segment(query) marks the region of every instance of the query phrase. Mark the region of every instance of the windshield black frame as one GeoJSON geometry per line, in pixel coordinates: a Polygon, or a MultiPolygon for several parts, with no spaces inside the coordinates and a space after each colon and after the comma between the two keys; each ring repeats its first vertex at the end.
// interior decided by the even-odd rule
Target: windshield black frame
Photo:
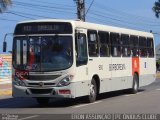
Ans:
{"type": "MultiPolygon", "coordinates": [[[[72,35],[50,35],[40,36],[34,35],[36,36],[15,36],[13,42],[13,67],[16,69],[25,71],[36,72],[46,72],[59,71],[64,70],[70,68],[73,64],[73,39],[72,35]],[[54,58],[57,58],[52,56],[55,55],[55,53],[49,56],[49,49],[56,51],[54,50],[61,50],[61,54],[65,54],[69,55],[69,57],[65,57],[59,56],[56,54],[58,57],[57,59],[54,58]],[[48,58],[52,58],[52,61],[44,62],[45,55],[47,56],[48,54],[48,58]],[[34,61],[35,62],[34,65],[33,65],[30,67],[29,63],[34,61]],[[54,41],[59,41],[59,45],[62,45],[58,47],[58,44],[55,45],[56,42],[54,41]],[[30,60],[31,56],[32,56],[34,55],[34,60],[30,60]],[[45,48],[47,52],[43,53],[42,54],[42,50],[44,51],[45,48]],[[17,59],[19,59],[19,64],[17,64],[17,59]],[[52,67],[58,65],[62,67],[52,67]],[[68,58],[64,60],[61,59],[63,58],[68,58]],[[31,51],[35,54],[33,54],[31,55],[31,51]],[[16,46],[20,45],[20,47],[19,48],[16,46]],[[67,61],[65,60],[68,60],[68,64],[67,66],[67,61]],[[30,48],[34,48],[34,53],[33,50],[33,49],[30,48]],[[37,54],[35,51],[36,48],[37,54]],[[37,56],[39,55],[39,59],[37,56]],[[33,43],[30,42],[33,41],[33,43]],[[63,49],[63,53],[62,51],[63,49]],[[19,54],[19,58],[18,56],[19,54]],[[26,54],[26,58],[25,56],[26,54]],[[61,64],[60,62],[61,60],[61,64]],[[34,66],[34,70],[33,68],[34,66]],[[47,43],[48,42],[50,43],[47,43]],[[49,45],[46,45],[47,44],[49,45]],[[51,48],[52,47],[54,48],[51,48]],[[38,53],[39,51],[39,54],[38,53]],[[47,66],[49,67],[46,67],[47,66]]],[[[51,51],[50,53],[52,53],[51,51]]]]}

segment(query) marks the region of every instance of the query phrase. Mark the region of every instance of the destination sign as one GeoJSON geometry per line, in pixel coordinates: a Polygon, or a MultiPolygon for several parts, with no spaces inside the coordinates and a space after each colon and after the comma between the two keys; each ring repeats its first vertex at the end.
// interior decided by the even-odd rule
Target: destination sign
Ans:
{"type": "Polygon", "coordinates": [[[15,31],[15,35],[31,34],[72,34],[72,27],[70,23],[58,22],[36,22],[34,23],[26,23],[18,24],[16,27],[15,31]]]}

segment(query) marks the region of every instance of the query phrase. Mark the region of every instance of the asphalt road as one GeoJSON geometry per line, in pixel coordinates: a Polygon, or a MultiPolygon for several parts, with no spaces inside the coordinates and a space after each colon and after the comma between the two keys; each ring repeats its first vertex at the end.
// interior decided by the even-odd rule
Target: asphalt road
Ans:
{"type": "MultiPolygon", "coordinates": [[[[80,98],[72,100],[68,99],[64,100],[56,100],[52,99],[48,105],[44,107],[38,105],[36,101],[32,98],[13,98],[10,96],[6,96],[0,97],[0,114],[1,114],[5,115],[6,113],[13,114],[20,114],[24,115],[21,120],[27,119],[42,119],[43,114],[71,114],[76,113],[74,114],[80,113],[78,114],[85,113],[160,113],[160,79],[157,79],[156,81],[148,86],[142,87],[137,94],[129,94],[127,90],[123,91],[113,92],[102,94],[100,95],[98,99],[95,103],[91,103],[89,104],[85,102],[85,98],[80,98]]],[[[48,116],[50,115],[45,115],[48,116]]]]}

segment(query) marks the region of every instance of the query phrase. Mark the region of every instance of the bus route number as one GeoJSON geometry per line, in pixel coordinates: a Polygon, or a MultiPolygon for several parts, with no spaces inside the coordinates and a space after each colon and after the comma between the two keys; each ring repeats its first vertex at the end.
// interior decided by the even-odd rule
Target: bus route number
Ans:
{"type": "Polygon", "coordinates": [[[99,65],[99,70],[103,70],[103,65],[99,65]]]}

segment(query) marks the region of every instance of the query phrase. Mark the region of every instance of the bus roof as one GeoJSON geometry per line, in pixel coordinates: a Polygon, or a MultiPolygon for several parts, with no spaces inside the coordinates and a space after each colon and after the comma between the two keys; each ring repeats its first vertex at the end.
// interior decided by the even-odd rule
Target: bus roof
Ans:
{"type": "Polygon", "coordinates": [[[106,25],[92,23],[80,21],[81,20],[72,20],[56,19],[42,19],[40,20],[32,20],[19,22],[18,24],[36,22],[68,22],[72,23],[72,25],[76,28],[92,29],[94,30],[94,29],[102,31],[114,32],[124,34],[134,35],[141,36],[149,37],[153,37],[153,34],[148,32],[145,32],[137,30],[130,29],[118,27],[106,25]]]}

